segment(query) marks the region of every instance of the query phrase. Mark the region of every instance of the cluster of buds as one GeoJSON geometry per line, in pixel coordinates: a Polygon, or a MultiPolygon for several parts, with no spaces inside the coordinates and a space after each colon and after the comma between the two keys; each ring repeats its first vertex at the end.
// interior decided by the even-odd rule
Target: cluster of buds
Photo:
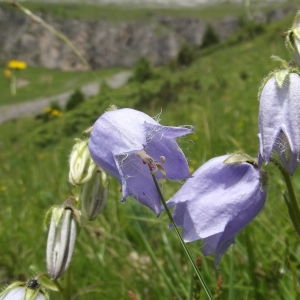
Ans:
{"type": "Polygon", "coordinates": [[[53,280],[60,278],[69,266],[73,255],[77,231],[77,224],[81,213],[89,220],[93,220],[103,209],[107,198],[108,190],[107,174],[96,166],[90,156],[86,140],[76,139],[70,155],[69,164],[69,182],[73,185],[79,187],[82,191],[75,197],[70,197],[63,205],[51,208],[51,217],[47,240],[46,255],[47,268],[49,276],[53,280]],[[81,206],[81,212],[75,208],[79,197],[81,206]]]}
{"type": "Polygon", "coordinates": [[[103,209],[107,198],[108,190],[107,177],[106,173],[97,167],[90,156],[86,140],[76,139],[70,155],[69,164],[69,182],[73,185],[81,188],[81,193],[75,197],[79,198],[81,203],[81,213],[75,207],[77,203],[74,197],[66,200],[64,204],[60,206],[51,208],[51,219],[48,234],[46,253],[47,269],[51,279],[55,280],[61,277],[70,264],[74,249],[77,232],[77,220],[82,213],[88,220],[93,220],[103,209]]]}
{"type": "Polygon", "coordinates": [[[103,170],[96,166],[90,155],[88,147],[88,141],[84,140],[76,139],[73,147],[71,153],[69,161],[70,168],[69,169],[69,182],[73,185],[80,186],[81,192],[79,196],[81,204],[81,209],[83,216],[90,220],[95,219],[98,214],[102,211],[105,205],[108,194],[108,182],[106,173],[103,170]]]}

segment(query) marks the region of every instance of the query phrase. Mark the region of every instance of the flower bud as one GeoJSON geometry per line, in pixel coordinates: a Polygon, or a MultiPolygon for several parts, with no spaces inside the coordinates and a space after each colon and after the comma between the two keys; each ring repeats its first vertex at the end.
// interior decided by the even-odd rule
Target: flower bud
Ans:
{"type": "Polygon", "coordinates": [[[56,279],[61,276],[68,267],[70,263],[73,253],[76,236],[76,223],[73,210],[71,208],[61,207],[53,208],[52,213],[48,235],[47,243],[46,256],[48,273],[52,279],[56,279]]]}
{"type": "Polygon", "coordinates": [[[91,157],[88,148],[87,144],[87,140],[76,139],[76,142],[73,147],[71,153],[69,161],[70,168],[69,173],[69,182],[74,185],[82,184],[90,179],[96,166],[91,157]]]}
{"type": "Polygon", "coordinates": [[[95,219],[98,214],[103,211],[108,195],[108,184],[107,175],[104,171],[100,169],[96,169],[93,174],[92,178],[87,182],[83,184],[81,196],[82,212],[85,217],[89,220],[95,219]]]}
{"type": "Polygon", "coordinates": [[[298,11],[294,20],[293,26],[292,27],[288,32],[286,38],[286,45],[290,48],[294,55],[294,58],[299,67],[300,63],[300,11],[298,11]]]}
{"type": "Polygon", "coordinates": [[[30,279],[27,283],[21,282],[15,282],[8,286],[0,295],[0,300],[44,300],[48,299],[48,296],[42,292],[40,286],[39,282],[35,279],[30,279]]]}

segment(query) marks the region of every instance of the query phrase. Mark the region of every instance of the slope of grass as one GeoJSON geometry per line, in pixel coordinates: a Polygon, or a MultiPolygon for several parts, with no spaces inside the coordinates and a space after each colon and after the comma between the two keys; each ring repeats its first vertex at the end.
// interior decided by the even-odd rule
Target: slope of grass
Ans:
{"type": "MultiPolygon", "coordinates": [[[[154,70],[156,76],[142,84],[134,81],[118,90],[103,89],[99,95],[83,103],[76,109],[48,122],[35,119],[22,119],[0,125],[0,159],[1,163],[0,184],[0,195],[2,206],[0,213],[0,234],[1,280],[3,284],[9,281],[26,278],[45,270],[45,248],[46,232],[43,228],[44,214],[51,205],[59,204],[70,195],[71,189],[67,182],[68,156],[74,137],[78,137],[111,103],[121,107],[135,107],[153,116],[160,114],[161,123],[171,125],[195,124],[195,133],[181,139],[180,143],[190,162],[191,169],[195,169],[209,158],[242,149],[251,155],[256,156],[258,147],[257,132],[258,89],[263,78],[277,65],[269,59],[272,54],[288,57],[283,45],[282,34],[290,25],[292,21],[290,17],[265,29],[265,33],[256,38],[219,46],[203,52],[191,66],[183,68],[162,67],[154,70]]],[[[103,213],[93,222],[85,223],[78,238],[70,272],[60,283],[71,282],[70,289],[74,299],[191,299],[200,284],[196,281],[172,230],[167,229],[168,220],[164,214],[158,218],[131,198],[124,205],[117,202],[120,198],[119,184],[111,178],[109,201],[103,213]]],[[[275,170],[268,168],[270,173],[268,200],[263,211],[238,237],[236,242],[224,256],[218,272],[213,267],[213,257],[202,257],[199,242],[188,244],[194,257],[198,257],[200,269],[217,299],[295,299],[299,298],[298,279],[300,274],[299,265],[299,242],[292,228],[281,197],[282,185],[275,170]]],[[[180,183],[164,182],[163,191],[167,198],[179,187],[180,183]]],[[[293,178],[299,193],[299,171],[293,178]]],[[[206,299],[202,290],[200,299],[206,299]]],[[[56,294],[52,299],[60,299],[56,294]]]]}
{"type": "Polygon", "coordinates": [[[161,15],[179,17],[196,17],[208,19],[223,17],[230,14],[242,14],[244,11],[243,6],[232,4],[222,4],[214,6],[195,7],[191,8],[187,7],[170,7],[164,8],[146,7],[142,5],[131,5],[101,4],[97,5],[82,3],[50,3],[26,2],[24,4],[30,9],[37,12],[47,12],[58,18],[73,18],[87,20],[107,20],[115,22],[128,21],[149,21],[161,15]]]}
{"type": "Polygon", "coordinates": [[[85,84],[96,81],[100,83],[102,79],[108,77],[118,71],[118,68],[106,70],[88,71],[83,72],[75,71],[46,70],[48,71],[46,73],[44,68],[32,67],[28,67],[27,69],[15,72],[16,73],[17,91],[16,95],[12,95],[10,89],[10,79],[6,78],[2,73],[0,77],[0,85],[1,93],[0,106],[4,105],[17,103],[35,100],[69,91],[73,91],[81,87],[85,84]]]}

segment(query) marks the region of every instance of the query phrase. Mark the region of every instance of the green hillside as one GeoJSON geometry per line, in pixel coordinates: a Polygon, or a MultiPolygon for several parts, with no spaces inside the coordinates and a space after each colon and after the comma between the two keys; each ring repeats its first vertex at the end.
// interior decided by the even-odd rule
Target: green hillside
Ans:
{"type": "MultiPolygon", "coordinates": [[[[224,44],[219,44],[194,53],[194,61],[185,67],[174,61],[163,67],[151,69],[151,78],[143,82],[133,79],[125,86],[116,90],[103,86],[99,95],[85,101],[70,111],[63,111],[61,115],[47,118],[26,118],[7,122],[0,125],[0,197],[2,205],[0,212],[0,235],[1,281],[2,285],[15,280],[25,280],[45,270],[45,256],[46,230],[44,224],[45,214],[50,206],[62,203],[70,194],[71,188],[67,181],[68,171],[68,157],[75,137],[83,137],[82,132],[87,128],[111,105],[136,108],[152,116],[159,116],[161,125],[195,125],[195,133],[179,140],[193,170],[209,158],[239,150],[256,157],[258,149],[257,127],[258,91],[263,78],[279,64],[271,60],[271,55],[276,55],[289,59],[288,53],[284,46],[283,33],[292,25],[293,15],[281,21],[263,27],[259,34],[246,28],[224,44]]],[[[67,285],[74,299],[206,299],[202,290],[198,297],[199,285],[193,274],[173,231],[167,228],[168,220],[164,213],[159,218],[132,198],[122,204],[119,184],[111,177],[109,199],[103,212],[94,222],[84,223],[77,240],[75,252],[70,269],[61,281],[61,285],[67,285]]],[[[194,257],[198,257],[201,272],[204,276],[216,299],[296,299],[300,296],[299,287],[299,242],[290,222],[282,197],[282,184],[274,169],[270,168],[269,195],[265,208],[259,215],[238,237],[236,242],[224,256],[218,272],[214,269],[213,257],[202,257],[201,244],[197,242],[188,245],[194,257]]],[[[167,198],[179,188],[180,183],[163,182],[163,191],[167,198]]],[[[299,193],[299,169],[293,179],[299,193]]],[[[51,73],[47,70],[38,70],[46,76],[51,73]]],[[[61,299],[55,293],[52,299],[61,299]]]]}

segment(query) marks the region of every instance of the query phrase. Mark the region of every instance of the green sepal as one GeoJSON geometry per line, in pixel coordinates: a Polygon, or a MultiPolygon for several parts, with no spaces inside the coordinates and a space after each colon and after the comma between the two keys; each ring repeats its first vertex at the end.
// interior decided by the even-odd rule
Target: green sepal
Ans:
{"type": "Polygon", "coordinates": [[[53,280],[51,280],[48,274],[44,274],[43,276],[39,277],[39,281],[42,287],[49,290],[57,292],[59,291],[59,288],[58,287],[53,280]]]}
{"type": "Polygon", "coordinates": [[[116,104],[112,104],[105,110],[108,111],[114,111],[118,109],[118,106],[114,105],[116,104]]]}
{"type": "Polygon", "coordinates": [[[35,289],[34,289],[27,287],[26,290],[24,298],[24,300],[32,300],[36,299],[36,298],[40,292],[39,288],[35,289]]]}
{"type": "Polygon", "coordinates": [[[289,67],[289,63],[287,61],[276,55],[271,55],[271,59],[276,62],[280,63],[281,67],[282,68],[284,69],[288,69],[289,67]]]}
{"type": "Polygon", "coordinates": [[[284,84],[284,83],[287,79],[290,72],[290,69],[282,69],[280,70],[275,72],[274,75],[276,81],[279,87],[282,88],[284,84]]]}
{"type": "Polygon", "coordinates": [[[63,214],[65,209],[63,206],[57,206],[52,208],[52,216],[55,222],[55,223],[57,227],[63,214]]]}
{"type": "Polygon", "coordinates": [[[9,285],[5,288],[3,290],[0,294],[0,297],[7,293],[11,290],[18,287],[26,285],[25,284],[25,283],[20,281],[16,281],[9,285]]]}
{"type": "Polygon", "coordinates": [[[224,164],[238,164],[247,162],[248,163],[255,165],[257,165],[257,161],[256,159],[252,157],[247,154],[241,152],[237,152],[232,154],[224,161],[224,164]]]}

